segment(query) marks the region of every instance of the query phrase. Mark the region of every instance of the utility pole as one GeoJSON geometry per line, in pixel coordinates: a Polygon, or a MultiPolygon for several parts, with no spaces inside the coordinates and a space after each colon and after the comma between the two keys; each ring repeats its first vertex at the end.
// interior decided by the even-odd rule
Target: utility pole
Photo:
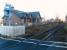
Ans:
{"type": "Polygon", "coordinates": [[[9,11],[9,17],[8,21],[9,19],[8,24],[10,27],[11,23],[11,13],[9,11]]]}

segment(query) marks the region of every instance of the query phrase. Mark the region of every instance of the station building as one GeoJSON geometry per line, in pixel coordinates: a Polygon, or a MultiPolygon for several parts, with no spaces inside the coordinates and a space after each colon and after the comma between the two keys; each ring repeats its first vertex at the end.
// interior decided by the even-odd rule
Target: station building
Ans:
{"type": "Polygon", "coordinates": [[[6,4],[4,8],[4,10],[3,23],[5,25],[12,25],[10,26],[21,25],[26,24],[26,25],[30,24],[34,24],[39,23],[43,20],[42,19],[40,15],[39,11],[31,12],[27,12],[16,10],[15,10],[13,6],[9,4],[6,4]]]}

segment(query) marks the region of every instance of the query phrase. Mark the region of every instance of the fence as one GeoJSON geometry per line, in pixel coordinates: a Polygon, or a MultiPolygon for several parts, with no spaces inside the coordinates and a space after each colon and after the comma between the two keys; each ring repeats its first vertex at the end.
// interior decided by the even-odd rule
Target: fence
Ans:
{"type": "Polygon", "coordinates": [[[24,25],[22,26],[0,26],[0,33],[1,35],[12,36],[16,36],[25,34],[25,26],[24,25]]]}

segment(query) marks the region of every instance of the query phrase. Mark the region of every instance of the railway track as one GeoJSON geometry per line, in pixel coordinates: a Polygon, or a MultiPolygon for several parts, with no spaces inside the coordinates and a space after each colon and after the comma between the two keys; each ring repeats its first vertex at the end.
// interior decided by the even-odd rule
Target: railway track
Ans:
{"type": "MultiPolygon", "coordinates": [[[[58,25],[48,30],[40,33],[33,36],[22,36],[22,37],[19,37],[19,38],[24,39],[26,38],[26,39],[48,40],[51,36],[53,36],[56,32],[59,31],[64,28],[64,25],[58,25]]],[[[17,38],[18,39],[18,37],[17,38]]],[[[15,37],[16,38],[16,37],[15,37]]]]}
{"type": "MultiPolygon", "coordinates": [[[[29,37],[29,38],[23,38],[23,37],[15,37],[11,39],[3,38],[3,37],[0,37],[1,39],[7,40],[7,46],[5,42],[5,46],[0,47],[1,50],[67,50],[67,43],[65,42],[46,41],[58,31],[64,28],[64,25],[57,25],[57,26],[45,32],[43,32],[37,35],[37,36],[29,37]],[[13,41],[11,42],[11,41],[13,41]],[[43,41],[44,40],[44,41],[43,41]],[[16,42],[16,43],[15,43],[16,42]],[[11,43],[11,44],[10,43],[11,43]]],[[[0,44],[0,46],[3,44],[0,44]]]]}
{"type": "Polygon", "coordinates": [[[48,31],[43,32],[35,36],[29,37],[32,39],[37,39],[42,40],[46,40],[56,33],[58,30],[59,32],[59,30],[64,28],[64,25],[57,25],[57,26],[53,28],[48,30],[48,31]]]}
{"type": "Polygon", "coordinates": [[[46,32],[52,28],[58,25],[59,24],[45,24],[43,25],[32,26],[32,27],[26,29],[26,35],[20,37],[27,38],[28,38],[36,36],[43,33],[44,32],[46,32]]]}

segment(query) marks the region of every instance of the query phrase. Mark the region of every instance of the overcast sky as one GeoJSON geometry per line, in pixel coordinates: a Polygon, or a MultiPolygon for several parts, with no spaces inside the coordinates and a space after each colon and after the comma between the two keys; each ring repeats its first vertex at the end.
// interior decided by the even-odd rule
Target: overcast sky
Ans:
{"type": "Polygon", "coordinates": [[[0,0],[0,15],[2,18],[3,14],[3,10],[6,2],[7,3],[12,4],[15,8],[15,9],[23,11],[40,11],[42,17],[44,17],[46,19],[55,18],[57,16],[63,20],[64,20],[65,16],[67,13],[67,0],[0,0]]]}

